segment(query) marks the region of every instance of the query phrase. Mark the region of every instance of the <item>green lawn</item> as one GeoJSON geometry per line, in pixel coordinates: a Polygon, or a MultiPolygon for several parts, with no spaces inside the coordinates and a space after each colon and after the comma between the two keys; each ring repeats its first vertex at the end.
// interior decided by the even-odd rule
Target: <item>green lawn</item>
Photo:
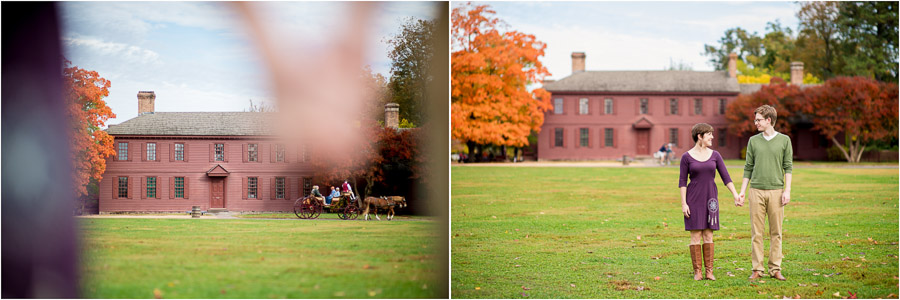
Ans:
{"type": "MultiPolygon", "coordinates": [[[[792,201],[785,209],[783,273],[789,280],[782,282],[766,277],[760,282],[750,282],[750,232],[748,207],[734,207],[731,195],[718,179],[720,193],[722,229],[715,232],[717,281],[693,282],[688,248],[689,234],[684,231],[678,187],[678,168],[456,167],[452,168],[451,296],[457,298],[779,298],[799,296],[805,298],[841,298],[853,293],[860,298],[898,298],[898,169],[862,169],[810,168],[794,170],[792,201]]],[[[741,167],[733,167],[728,169],[740,188],[741,167]]]]}
{"type": "Polygon", "coordinates": [[[94,218],[79,220],[82,242],[83,296],[89,298],[407,298],[435,297],[435,287],[441,284],[435,272],[443,261],[436,257],[432,241],[442,237],[433,221],[378,222],[313,220],[191,219],[133,219],[94,218]]]}

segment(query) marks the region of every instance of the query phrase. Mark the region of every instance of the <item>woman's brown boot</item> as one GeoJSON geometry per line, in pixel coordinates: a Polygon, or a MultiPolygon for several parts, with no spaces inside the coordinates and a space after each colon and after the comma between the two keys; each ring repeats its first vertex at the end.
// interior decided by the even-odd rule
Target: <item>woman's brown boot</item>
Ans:
{"type": "Polygon", "coordinates": [[[694,275],[694,280],[702,280],[701,268],[702,266],[702,250],[701,245],[690,245],[690,253],[693,267],[694,275]]]}
{"type": "Polygon", "coordinates": [[[713,274],[714,248],[714,243],[705,243],[702,245],[703,255],[703,259],[705,266],[706,274],[706,278],[710,280],[716,280],[713,274]]]}

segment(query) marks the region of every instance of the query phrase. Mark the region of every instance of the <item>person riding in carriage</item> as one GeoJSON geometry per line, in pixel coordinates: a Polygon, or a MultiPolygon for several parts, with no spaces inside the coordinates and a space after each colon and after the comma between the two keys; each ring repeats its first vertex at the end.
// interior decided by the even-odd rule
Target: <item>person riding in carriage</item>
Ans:
{"type": "Polygon", "coordinates": [[[331,205],[334,199],[339,199],[340,197],[340,188],[336,188],[332,186],[331,189],[332,192],[325,198],[326,204],[327,205],[331,205]]]}
{"type": "Polygon", "coordinates": [[[325,199],[321,193],[319,191],[319,187],[316,185],[314,185],[310,194],[310,197],[312,197],[323,203],[324,203],[325,199]]]}
{"type": "Polygon", "coordinates": [[[342,185],[343,191],[350,194],[352,200],[356,200],[356,197],[352,190],[350,185],[347,180],[345,180],[342,185]]]}

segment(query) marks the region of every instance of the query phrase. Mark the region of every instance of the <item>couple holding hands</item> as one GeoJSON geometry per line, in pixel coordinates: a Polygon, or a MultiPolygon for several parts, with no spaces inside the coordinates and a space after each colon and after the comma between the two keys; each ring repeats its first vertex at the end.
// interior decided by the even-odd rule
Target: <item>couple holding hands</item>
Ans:
{"type": "Polygon", "coordinates": [[[714,281],[713,268],[714,254],[713,231],[719,229],[719,204],[717,199],[718,191],[714,181],[716,170],[733,196],[735,206],[749,205],[751,221],[751,251],[752,273],[749,280],[759,279],[765,271],[772,277],[779,280],[786,280],[781,273],[782,251],[782,221],[784,217],[784,207],[790,200],[792,161],[793,150],[789,137],[774,130],[777,113],[773,106],[763,105],[754,111],[754,123],[760,133],[750,138],[746,150],[746,160],[740,194],[736,190],[720,154],[710,148],[713,138],[713,128],[704,122],[693,126],[691,133],[695,146],[681,156],[679,184],[686,232],[690,231],[690,252],[695,280],[702,280],[701,267],[705,264],[705,277],[714,281]],[[767,270],[763,265],[763,228],[767,216],[769,221],[770,250],[767,270]],[[749,193],[745,194],[749,182],[749,193]]]}

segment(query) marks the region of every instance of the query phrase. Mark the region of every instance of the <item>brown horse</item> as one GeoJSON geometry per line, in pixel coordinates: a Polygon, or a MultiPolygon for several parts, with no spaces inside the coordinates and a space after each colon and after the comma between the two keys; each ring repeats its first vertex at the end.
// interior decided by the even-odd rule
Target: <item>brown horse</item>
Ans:
{"type": "Polygon", "coordinates": [[[365,217],[365,221],[369,219],[369,212],[371,207],[376,219],[380,220],[377,214],[377,209],[387,209],[388,211],[387,219],[391,221],[395,213],[394,208],[395,206],[401,208],[406,207],[406,202],[405,198],[401,196],[373,197],[369,196],[362,201],[366,208],[364,213],[365,217]]]}

